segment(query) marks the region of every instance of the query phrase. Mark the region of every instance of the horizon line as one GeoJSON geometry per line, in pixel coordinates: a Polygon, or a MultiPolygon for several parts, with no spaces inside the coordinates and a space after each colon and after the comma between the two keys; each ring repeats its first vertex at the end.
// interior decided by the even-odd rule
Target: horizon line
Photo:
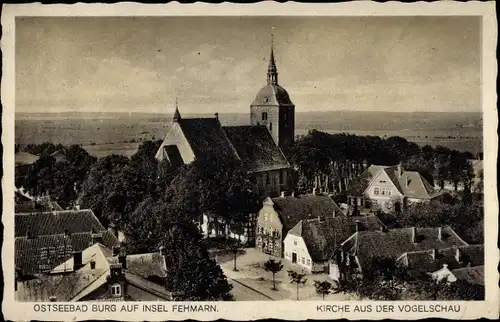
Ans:
{"type": "MultiPolygon", "coordinates": [[[[295,111],[295,113],[305,113],[344,112],[359,112],[382,113],[407,114],[420,113],[431,113],[436,114],[443,113],[456,114],[479,113],[483,113],[483,111],[416,111],[395,111],[377,110],[373,111],[369,110],[316,110],[314,111],[295,111]]],[[[162,112],[152,112],[120,111],[72,111],[50,112],[23,112],[15,112],[15,114],[65,114],[63,113],[72,114],[94,113],[109,114],[159,114],[170,115],[175,113],[173,112],[166,113],[162,112]]],[[[205,115],[218,113],[220,115],[235,114],[239,114],[243,115],[250,114],[247,112],[183,112],[183,114],[194,114],[205,115]]]]}

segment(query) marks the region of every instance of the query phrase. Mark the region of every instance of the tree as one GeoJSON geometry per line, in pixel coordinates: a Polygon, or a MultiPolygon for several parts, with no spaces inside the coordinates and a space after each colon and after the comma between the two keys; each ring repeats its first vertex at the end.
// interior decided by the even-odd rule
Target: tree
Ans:
{"type": "Polygon", "coordinates": [[[233,255],[233,259],[234,263],[233,271],[238,271],[236,264],[237,257],[239,252],[244,249],[244,246],[239,239],[228,239],[226,242],[226,246],[228,250],[230,250],[233,255]]]}
{"type": "Polygon", "coordinates": [[[273,283],[273,287],[272,289],[276,291],[277,290],[275,282],[275,274],[277,273],[283,269],[283,265],[281,261],[275,261],[274,259],[270,259],[264,263],[264,269],[266,272],[270,272],[272,273],[273,283]]]}
{"type": "Polygon", "coordinates": [[[324,301],[326,296],[331,293],[332,288],[332,284],[327,281],[315,281],[314,284],[317,293],[321,295],[324,301]]]}
{"type": "Polygon", "coordinates": [[[306,274],[302,273],[294,272],[296,271],[289,270],[288,273],[290,280],[292,284],[296,284],[296,299],[299,300],[299,287],[300,285],[304,285],[307,281],[306,277],[305,279],[306,274]]]}
{"type": "Polygon", "coordinates": [[[179,299],[185,301],[208,301],[233,300],[231,292],[232,285],[228,283],[227,279],[219,265],[211,258],[196,225],[188,217],[183,215],[182,204],[172,204],[161,201],[156,208],[160,215],[156,229],[159,235],[158,243],[163,249],[169,273],[166,278],[166,285],[167,289],[179,295],[179,299]]]}

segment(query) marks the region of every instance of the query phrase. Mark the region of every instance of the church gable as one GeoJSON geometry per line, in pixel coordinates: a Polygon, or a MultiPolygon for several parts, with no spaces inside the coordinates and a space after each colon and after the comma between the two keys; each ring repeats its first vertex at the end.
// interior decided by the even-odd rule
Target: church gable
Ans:
{"type": "Polygon", "coordinates": [[[195,154],[181,128],[178,122],[173,122],[171,127],[164,140],[158,150],[155,157],[159,161],[167,161],[173,163],[179,162],[178,158],[180,157],[182,162],[186,164],[191,163],[195,158],[195,154]]]}

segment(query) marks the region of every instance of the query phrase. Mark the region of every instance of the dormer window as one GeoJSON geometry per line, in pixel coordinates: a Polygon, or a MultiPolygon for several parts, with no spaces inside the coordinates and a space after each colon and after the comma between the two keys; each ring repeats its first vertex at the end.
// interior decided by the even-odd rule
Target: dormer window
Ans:
{"type": "Polygon", "coordinates": [[[111,287],[111,295],[116,296],[121,296],[122,294],[122,289],[120,284],[113,284],[111,287]]]}
{"type": "Polygon", "coordinates": [[[267,112],[263,112],[262,115],[262,120],[265,121],[266,121],[268,117],[267,112]]]}

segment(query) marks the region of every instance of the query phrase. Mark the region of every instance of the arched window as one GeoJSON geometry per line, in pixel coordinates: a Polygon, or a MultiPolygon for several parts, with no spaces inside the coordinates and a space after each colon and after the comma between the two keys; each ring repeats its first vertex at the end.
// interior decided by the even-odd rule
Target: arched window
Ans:
{"type": "Polygon", "coordinates": [[[262,119],[263,121],[267,120],[267,112],[263,112],[262,115],[262,119]]]}
{"type": "Polygon", "coordinates": [[[269,126],[269,130],[272,131],[272,122],[270,122],[269,126]]]}

